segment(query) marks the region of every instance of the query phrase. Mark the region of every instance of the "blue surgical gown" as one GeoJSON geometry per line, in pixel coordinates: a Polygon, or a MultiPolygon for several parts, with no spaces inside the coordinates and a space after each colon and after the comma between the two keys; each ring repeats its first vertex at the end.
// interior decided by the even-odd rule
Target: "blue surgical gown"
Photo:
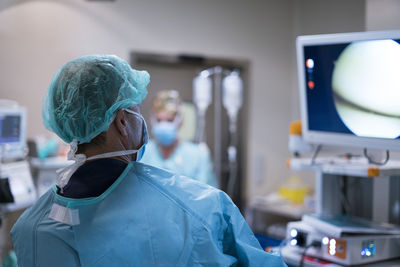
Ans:
{"type": "Polygon", "coordinates": [[[161,152],[156,142],[151,139],[146,146],[146,150],[140,162],[144,163],[176,173],[195,179],[212,186],[217,187],[216,179],[214,174],[209,151],[205,144],[197,144],[187,141],[181,140],[169,158],[165,159],[162,157],[161,152]]]}
{"type": "Polygon", "coordinates": [[[101,196],[81,199],[63,197],[59,195],[55,186],[45,194],[19,218],[11,231],[19,267],[32,266],[44,267],[105,266],[256,266],[286,266],[281,258],[263,251],[238,209],[226,194],[219,190],[194,180],[173,174],[151,166],[135,162],[131,162],[111,186],[101,196]],[[78,216],[78,221],[68,223],[48,217],[53,206],[58,206],[78,216]]]}

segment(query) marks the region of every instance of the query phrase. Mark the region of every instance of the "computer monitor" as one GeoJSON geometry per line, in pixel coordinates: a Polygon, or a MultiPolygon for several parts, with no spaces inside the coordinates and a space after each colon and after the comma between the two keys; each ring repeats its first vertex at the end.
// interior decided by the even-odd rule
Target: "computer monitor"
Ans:
{"type": "Polygon", "coordinates": [[[26,109],[22,107],[0,107],[0,156],[3,160],[8,159],[22,158],[25,156],[26,146],[26,109]]]}
{"type": "Polygon", "coordinates": [[[378,32],[368,32],[299,36],[296,41],[296,46],[301,108],[302,131],[305,141],[314,144],[320,144],[390,150],[400,150],[400,31],[380,31],[378,32]]]}

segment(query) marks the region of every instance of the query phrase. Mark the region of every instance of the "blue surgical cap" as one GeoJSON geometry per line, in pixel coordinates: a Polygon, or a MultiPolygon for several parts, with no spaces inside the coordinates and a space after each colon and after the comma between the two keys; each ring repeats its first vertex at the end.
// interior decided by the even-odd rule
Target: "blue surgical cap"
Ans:
{"type": "Polygon", "coordinates": [[[107,131],[118,110],[142,103],[147,94],[146,87],[150,80],[150,75],[145,71],[139,71],[132,69],[128,63],[116,56],[106,55],[90,55],[74,59],[68,62],[59,69],[54,76],[45,97],[42,108],[42,115],[45,127],[55,133],[66,142],[71,143],[74,139],[79,143],[87,143],[102,132],[107,131]]]}

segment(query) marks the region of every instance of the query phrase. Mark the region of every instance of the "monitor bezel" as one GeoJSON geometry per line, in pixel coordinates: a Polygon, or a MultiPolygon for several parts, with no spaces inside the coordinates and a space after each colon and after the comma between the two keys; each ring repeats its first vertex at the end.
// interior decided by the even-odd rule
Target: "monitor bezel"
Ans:
{"type": "Polygon", "coordinates": [[[302,133],[304,140],[312,144],[331,145],[345,147],[350,147],[354,148],[359,147],[364,148],[379,149],[400,151],[400,139],[391,139],[371,137],[362,137],[349,134],[310,130],[308,123],[307,98],[307,93],[304,64],[305,60],[304,55],[304,47],[309,46],[316,45],[349,43],[359,41],[386,39],[400,39],[400,30],[391,30],[389,31],[357,32],[329,34],[313,35],[297,36],[296,41],[297,66],[298,72],[298,83],[300,102],[300,107],[302,126],[302,133]]]}

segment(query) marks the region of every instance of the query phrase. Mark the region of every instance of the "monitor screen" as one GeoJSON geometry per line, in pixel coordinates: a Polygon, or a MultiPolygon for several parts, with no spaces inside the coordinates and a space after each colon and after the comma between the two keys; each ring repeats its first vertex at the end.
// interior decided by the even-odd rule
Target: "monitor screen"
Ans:
{"type": "Polygon", "coordinates": [[[301,101],[303,129],[304,138],[311,143],[370,148],[376,148],[400,150],[400,31],[387,31],[383,32],[372,32],[303,36],[297,38],[297,51],[299,82],[301,101]]]}
{"type": "Polygon", "coordinates": [[[26,109],[22,107],[12,107],[14,108],[4,107],[0,106],[0,148],[1,158],[6,159],[21,158],[25,156],[26,150],[26,109]]]}
{"type": "Polygon", "coordinates": [[[0,144],[5,143],[9,143],[18,142],[20,141],[21,133],[21,116],[19,115],[0,115],[0,144]]]}

